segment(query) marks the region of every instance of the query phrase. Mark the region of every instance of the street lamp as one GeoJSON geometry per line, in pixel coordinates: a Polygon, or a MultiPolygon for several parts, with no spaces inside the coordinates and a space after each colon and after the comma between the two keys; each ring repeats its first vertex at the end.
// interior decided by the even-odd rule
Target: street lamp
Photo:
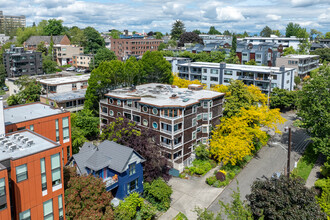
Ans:
{"type": "Polygon", "coordinates": [[[268,78],[269,79],[269,83],[268,98],[268,106],[270,109],[270,99],[271,85],[271,81],[273,78],[273,74],[272,76],[273,72],[274,71],[270,71],[270,74],[268,78]]]}
{"type": "Polygon", "coordinates": [[[287,176],[289,179],[290,175],[290,160],[291,154],[290,156],[291,150],[291,127],[285,127],[284,130],[286,133],[288,130],[288,136],[289,134],[288,140],[289,138],[288,143],[288,149],[287,164],[287,176]]]}

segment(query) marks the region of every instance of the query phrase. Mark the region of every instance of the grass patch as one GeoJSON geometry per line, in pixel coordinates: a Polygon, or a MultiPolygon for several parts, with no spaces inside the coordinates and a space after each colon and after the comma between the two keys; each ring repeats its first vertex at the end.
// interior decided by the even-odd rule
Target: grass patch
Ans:
{"type": "Polygon", "coordinates": [[[316,161],[318,157],[318,154],[315,153],[313,149],[313,145],[311,144],[309,144],[306,149],[303,155],[298,162],[297,166],[292,172],[293,175],[298,176],[302,178],[306,181],[316,161]]]}
{"type": "Polygon", "coordinates": [[[174,220],[188,220],[188,219],[183,213],[179,212],[173,219],[174,220]]]}
{"type": "Polygon", "coordinates": [[[5,95],[7,93],[3,90],[0,90],[0,95],[5,95]]]}
{"type": "Polygon", "coordinates": [[[189,167],[189,175],[195,175],[193,174],[200,175],[204,175],[210,170],[216,166],[216,163],[212,160],[204,160],[196,159],[192,162],[193,166],[189,167]]]}

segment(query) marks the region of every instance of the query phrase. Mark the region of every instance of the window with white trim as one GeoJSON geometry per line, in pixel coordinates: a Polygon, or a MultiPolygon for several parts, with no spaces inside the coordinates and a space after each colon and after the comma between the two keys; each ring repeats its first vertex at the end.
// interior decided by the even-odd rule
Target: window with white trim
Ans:
{"type": "Polygon", "coordinates": [[[41,168],[41,179],[42,187],[42,191],[47,190],[47,184],[46,175],[45,162],[45,158],[41,158],[40,160],[41,168]]]}
{"type": "Polygon", "coordinates": [[[62,194],[58,196],[58,200],[59,214],[59,219],[62,220],[64,219],[63,210],[63,198],[62,194]]]}
{"type": "Polygon", "coordinates": [[[49,200],[43,203],[43,210],[44,216],[44,220],[53,220],[53,203],[52,199],[49,200]]]}
{"type": "Polygon", "coordinates": [[[134,163],[135,164],[130,164],[129,167],[129,175],[132,175],[136,173],[136,164],[134,163]]]}
{"type": "Polygon", "coordinates": [[[196,138],[196,131],[192,132],[192,140],[195,140],[196,138]]]}
{"type": "Polygon", "coordinates": [[[60,157],[60,153],[56,153],[58,154],[51,155],[51,164],[52,180],[52,186],[55,186],[61,184],[61,172],[60,157]]]}
{"type": "Polygon", "coordinates": [[[203,104],[203,108],[208,108],[208,101],[204,101],[203,104]]]}
{"type": "Polygon", "coordinates": [[[112,110],[110,110],[109,113],[110,116],[113,116],[114,115],[114,111],[112,110]]]}
{"type": "Polygon", "coordinates": [[[137,188],[138,190],[138,178],[134,180],[127,184],[127,192],[130,193],[136,190],[137,188]]]}
{"type": "Polygon", "coordinates": [[[202,133],[208,133],[208,126],[202,126],[202,133]]]}
{"type": "Polygon", "coordinates": [[[196,113],[197,111],[197,106],[195,104],[192,108],[192,113],[196,113]]]}
{"type": "Polygon", "coordinates": [[[57,118],[55,121],[56,135],[56,141],[57,143],[60,139],[59,134],[59,121],[57,118]]]}
{"type": "Polygon", "coordinates": [[[207,121],[208,119],[208,113],[203,113],[203,121],[207,121]]]}
{"type": "Polygon", "coordinates": [[[192,120],[192,126],[196,126],[197,124],[197,120],[198,119],[194,118],[192,120]]]}
{"type": "Polygon", "coordinates": [[[31,218],[30,209],[27,210],[23,212],[19,213],[19,220],[30,220],[31,218]]]}
{"type": "Polygon", "coordinates": [[[197,120],[201,120],[202,118],[202,114],[198,114],[197,116],[197,120]]]}
{"type": "Polygon", "coordinates": [[[63,132],[63,140],[69,139],[69,122],[68,117],[64,117],[63,119],[62,117],[63,132]]]}
{"type": "Polygon", "coordinates": [[[121,106],[121,100],[117,100],[117,105],[120,106],[121,106]]]}
{"type": "Polygon", "coordinates": [[[17,183],[25,180],[28,179],[28,175],[27,164],[22,164],[24,165],[17,166],[16,169],[16,173],[17,183]]]}

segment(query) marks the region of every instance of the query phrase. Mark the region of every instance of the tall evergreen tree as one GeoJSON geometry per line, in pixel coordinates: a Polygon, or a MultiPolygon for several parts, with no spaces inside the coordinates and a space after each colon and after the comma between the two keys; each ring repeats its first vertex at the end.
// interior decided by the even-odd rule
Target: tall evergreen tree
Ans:
{"type": "Polygon", "coordinates": [[[172,26],[171,35],[172,39],[177,40],[180,38],[181,34],[185,32],[185,27],[184,23],[180,20],[176,20],[173,24],[172,26]]]}

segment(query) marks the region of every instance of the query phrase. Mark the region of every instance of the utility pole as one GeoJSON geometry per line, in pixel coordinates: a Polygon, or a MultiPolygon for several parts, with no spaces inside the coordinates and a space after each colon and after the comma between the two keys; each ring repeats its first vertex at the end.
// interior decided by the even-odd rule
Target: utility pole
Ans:
{"type": "Polygon", "coordinates": [[[289,134],[287,135],[289,135],[288,142],[288,151],[287,166],[287,176],[289,179],[290,175],[290,160],[291,154],[290,156],[291,152],[291,129],[289,126],[288,130],[289,134]]]}

